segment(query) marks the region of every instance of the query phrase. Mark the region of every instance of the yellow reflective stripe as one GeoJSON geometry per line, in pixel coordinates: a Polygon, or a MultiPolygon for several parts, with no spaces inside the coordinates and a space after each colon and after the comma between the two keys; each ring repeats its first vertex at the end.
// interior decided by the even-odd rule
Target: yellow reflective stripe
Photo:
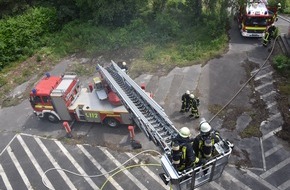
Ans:
{"type": "Polygon", "coordinates": [[[53,106],[47,106],[39,104],[38,104],[34,106],[36,107],[34,108],[42,108],[49,109],[53,109],[53,106]]]}
{"type": "Polygon", "coordinates": [[[245,29],[248,30],[266,30],[266,27],[254,27],[246,26],[245,29]]]}
{"type": "Polygon", "coordinates": [[[184,145],[182,148],[182,159],[185,160],[186,156],[186,147],[184,145]]]}
{"type": "Polygon", "coordinates": [[[120,117],[120,115],[105,115],[108,117],[120,117]]]}

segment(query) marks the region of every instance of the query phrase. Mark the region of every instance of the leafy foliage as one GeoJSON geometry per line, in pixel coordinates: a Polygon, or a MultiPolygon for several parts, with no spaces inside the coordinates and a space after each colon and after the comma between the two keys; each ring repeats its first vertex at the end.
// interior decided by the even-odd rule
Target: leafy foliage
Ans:
{"type": "Polygon", "coordinates": [[[29,9],[22,15],[15,17],[8,17],[4,19],[0,20],[0,55],[1,53],[0,62],[0,70],[5,66],[11,62],[29,56],[31,56],[38,47],[42,46],[46,43],[42,38],[42,36],[51,32],[55,30],[55,10],[46,8],[32,8],[34,9],[29,9]]]}
{"type": "Polygon", "coordinates": [[[290,71],[290,60],[287,56],[283,55],[278,55],[276,56],[275,56],[273,60],[274,66],[278,71],[282,72],[286,73],[285,72],[289,73],[290,71]]]}

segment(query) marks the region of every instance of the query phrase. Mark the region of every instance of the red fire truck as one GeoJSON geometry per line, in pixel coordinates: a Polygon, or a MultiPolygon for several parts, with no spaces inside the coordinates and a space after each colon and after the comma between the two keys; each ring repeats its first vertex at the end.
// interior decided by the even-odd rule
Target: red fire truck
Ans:
{"type": "Polygon", "coordinates": [[[214,145],[216,152],[215,156],[205,164],[201,166],[189,168],[178,172],[172,163],[171,147],[172,139],[178,135],[178,131],[169,119],[164,110],[145,90],[133,81],[117,64],[112,61],[111,65],[104,68],[100,64],[97,67],[100,77],[94,78],[94,84],[87,89],[81,87],[79,80],[75,74],[69,73],[59,77],[47,75],[37,83],[36,87],[30,92],[30,100],[35,113],[40,117],[45,118],[51,121],[64,120],[71,120],[75,119],[79,121],[94,122],[101,122],[113,127],[120,123],[128,124],[132,122],[143,131],[147,138],[150,140],[164,152],[161,158],[161,164],[164,172],[159,175],[166,185],[170,183],[173,189],[182,190],[194,189],[203,185],[220,177],[226,165],[231,154],[233,145],[228,141],[224,139],[214,145]]]}
{"type": "Polygon", "coordinates": [[[240,0],[239,3],[239,8],[237,17],[240,31],[242,36],[247,37],[263,37],[266,29],[277,20],[277,12],[281,5],[278,3],[277,5],[273,6],[268,5],[268,4],[267,0],[240,0]]]}
{"type": "Polygon", "coordinates": [[[110,88],[101,77],[95,77],[93,80],[94,83],[87,88],[82,88],[79,79],[75,73],[67,73],[61,76],[52,76],[48,73],[41,79],[32,90],[30,94],[30,102],[35,114],[40,118],[44,118],[52,122],[56,122],[61,120],[65,121],[78,120],[76,121],[93,122],[104,123],[111,127],[115,127],[121,124],[131,124],[130,115],[125,107],[123,106],[118,97],[110,88]]]}

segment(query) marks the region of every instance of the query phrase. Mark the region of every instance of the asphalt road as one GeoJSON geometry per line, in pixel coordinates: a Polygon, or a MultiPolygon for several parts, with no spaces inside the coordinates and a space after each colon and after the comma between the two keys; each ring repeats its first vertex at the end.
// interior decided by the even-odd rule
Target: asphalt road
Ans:
{"type": "MultiPolygon", "coordinates": [[[[39,120],[33,115],[28,101],[26,100],[17,106],[0,109],[0,152],[0,189],[45,189],[41,177],[45,171],[53,167],[71,170],[86,175],[94,175],[108,172],[131,157],[128,130],[124,128],[111,129],[105,126],[79,123],[75,124],[73,130],[73,140],[64,140],[65,132],[61,124],[53,124],[39,120]],[[83,145],[86,143],[94,146],[83,145]],[[76,141],[79,145],[73,145],[76,141]]],[[[274,136],[275,132],[281,130],[282,118],[275,101],[275,97],[278,93],[274,86],[272,75],[274,71],[271,67],[266,67],[253,78],[254,82],[248,85],[244,89],[225,111],[230,114],[236,114],[235,129],[228,129],[223,126],[226,122],[223,116],[215,117],[211,123],[213,127],[221,132],[222,136],[228,139],[235,144],[235,150],[226,169],[221,178],[204,186],[199,189],[277,189],[281,190],[290,189],[289,173],[290,169],[290,151],[286,144],[274,136]],[[265,107],[261,108],[266,110],[264,119],[260,121],[260,130],[263,137],[241,138],[239,132],[246,128],[253,118],[252,112],[259,112],[260,107],[255,107],[257,99],[263,100],[265,107]],[[234,110],[243,110],[238,113],[234,110]]],[[[134,81],[147,84],[147,90],[153,92],[154,98],[165,110],[167,114],[177,128],[189,126],[193,134],[197,134],[198,120],[189,119],[187,115],[179,113],[181,96],[187,89],[195,91],[201,100],[200,115],[208,120],[214,116],[209,109],[214,106],[219,108],[225,105],[245,83],[250,75],[253,75],[264,62],[269,53],[261,44],[261,39],[254,39],[242,38],[235,25],[230,31],[229,51],[220,57],[209,61],[206,65],[199,65],[183,68],[176,68],[165,76],[142,75],[134,81]],[[255,63],[255,67],[248,71],[245,66],[249,62],[255,63]]],[[[110,174],[105,177],[95,178],[87,178],[79,177],[58,171],[49,171],[47,182],[56,189],[99,189],[105,184],[104,189],[170,189],[162,184],[158,178],[158,174],[162,170],[157,166],[149,167],[139,168],[122,173],[105,185],[106,180],[110,174]]],[[[152,149],[159,150],[156,146],[145,137],[140,131],[136,131],[136,139],[142,143],[142,150],[152,149]]],[[[149,163],[158,163],[159,159],[155,156],[148,155],[137,158],[134,163],[144,162],[149,163]]],[[[58,65],[51,73],[60,74],[64,72],[70,61],[66,60],[58,65]]],[[[283,33],[288,32],[289,24],[280,19],[277,24],[283,33]]],[[[25,84],[16,88],[15,93],[25,88],[25,84]]]]}

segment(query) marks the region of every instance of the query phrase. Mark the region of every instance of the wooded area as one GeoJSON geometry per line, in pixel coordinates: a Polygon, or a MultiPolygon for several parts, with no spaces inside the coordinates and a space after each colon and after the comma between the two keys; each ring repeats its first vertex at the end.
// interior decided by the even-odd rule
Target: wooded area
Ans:
{"type": "Polygon", "coordinates": [[[179,44],[184,58],[191,60],[200,56],[195,53],[186,56],[186,52],[198,52],[200,48],[210,52],[212,47],[219,49],[218,45],[224,41],[224,36],[228,27],[228,19],[232,9],[235,5],[236,1],[222,0],[112,0],[95,0],[97,1],[86,0],[0,0],[0,70],[10,63],[19,60],[23,60],[31,55],[35,54],[36,50],[42,47],[49,47],[51,52],[64,55],[68,53],[74,53],[78,51],[89,52],[127,47],[131,45],[137,46],[143,45],[151,41],[158,44],[171,43],[179,44]],[[208,49],[204,47],[203,43],[208,43],[208,49]]]}

